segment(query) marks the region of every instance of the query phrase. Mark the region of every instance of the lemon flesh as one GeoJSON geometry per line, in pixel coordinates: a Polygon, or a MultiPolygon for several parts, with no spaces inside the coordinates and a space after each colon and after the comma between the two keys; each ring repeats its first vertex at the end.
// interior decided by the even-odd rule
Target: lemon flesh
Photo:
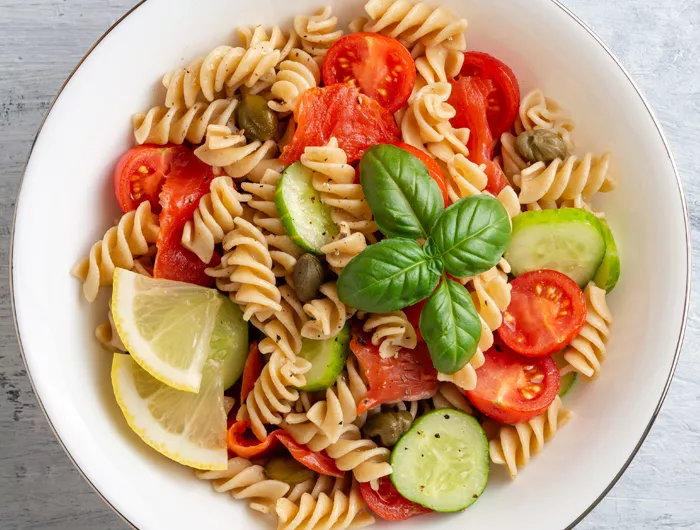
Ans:
{"type": "Polygon", "coordinates": [[[200,388],[203,367],[209,355],[209,345],[217,314],[222,304],[222,297],[214,290],[190,284],[146,277],[123,269],[116,269],[114,276],[112,310],[117,331],[125,346],[136,362],[156,379],[178,390],[197,393],[200,388]]]}
{"type": "Polygon", "coordinates": [[[162,383],[140,367],[129,354],[114,354],[111,374],[113,389],[117,401],[131,429],[147,444],[163,455],[181,464],[204,470],[222,470],[227,468],[226,423],[221,364],[209,360],[204,367],[200,390],[198,394],[177,390],[162,383]]]}

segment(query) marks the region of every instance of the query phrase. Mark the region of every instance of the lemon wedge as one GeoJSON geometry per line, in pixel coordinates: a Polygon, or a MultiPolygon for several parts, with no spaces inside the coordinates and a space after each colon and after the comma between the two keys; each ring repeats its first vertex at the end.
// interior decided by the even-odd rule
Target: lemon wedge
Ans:
{"type": "Polygon", "coordinates": [[[203,470],[223,470],[227,468],[226,424],[221,365],[209,360],[204,367],[200,392],[195,394],[174,389],[157,380],[144,370],[127,354],[114,354],[111,374],[113,389],[116,399],[130,427],[143,441],[163,455],[184,465],[203,470]]]}
{"type": "Polygon", "coordinates": [[[112,308],[115,325],[120,338],[136,362],[156,379],[176,389],[189,392],[199,392],[204,365],[209,355],[209,343],[223,299],[216,291],[190,284],[146,277],[117,267],[114,274],[112,308]]]}

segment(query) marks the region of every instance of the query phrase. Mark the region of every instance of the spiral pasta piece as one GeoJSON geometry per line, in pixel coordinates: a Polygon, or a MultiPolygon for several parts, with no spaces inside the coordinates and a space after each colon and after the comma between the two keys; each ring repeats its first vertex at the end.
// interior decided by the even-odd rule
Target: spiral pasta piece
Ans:
{"type": "Polygon", "coordinates": [[[412,53],[415,59],[415,64],[417,73],[416,82],[413,92],[415,94],[426,85],[442,82],[446,82],[457,77],[461,70],[464,62],[464,55],[462,51],[449,49],[442,44],[433,45],[426,47],[420,44],[413,48],[412,53]]]}
{"type": "Polygon", "coordinates": [[[333,238],[331,242],[321,247],[320,250],[326,257],[326,261],[333,271],[338,275],[348,265],[351,260],[362,252],[367,248],[367,242],[363,233],[359,232],[352,233],[349,224],[342,221],[339,225],[339,234],[333,238]]]}
{"type": "Polygon", "coordinates": [[[438,388],[437,394],[428,400],[425,400],[420,404],[425,411],[436,410],[444,408],[449,408],[461,411],[472,415],[473,410],[463,392],[455,385],[451,383],[442,383],[438,388]]]}
{"type": "Polygon", "coordinates": [[[302,347],[301,329],[308,320],[301,303],[292,288],[288,285],[284,285],[278,288],[281,296],[281,309],[275,313],[268,321],[262,322],[255,317],[250,321],[267,336],[259,344],[260,351],[265,354],[269,354],[279,350],[289,361],[295,361],[302,347]]]}
{"type": "MultiPolygon", "coordinates": [[[[334,477],[323,475],[315,474],[315,477],[298,484],[291,485],[289,491],[282,497],[293,503],[298,503],[301,499],[303,495],[307,494],[316,499],[322,494],[331,496],[337,491],[349,493],[349,489],[352,484],[351,480],[344,477],[334,477]]],[[[250,507],[259,512],[266,514],[274,514],[276,505],[278,499],[266,499],[250,503],[250,507]]]]}
{"type": "Polygon", "coordinates": [[[326,453],[335,460],[337,467],[343,471],[352,471],[355,478],[358,482],[375,482],[381,478],[390,474],[392,470],[389,460],[390,456],[390,450],[379,446],[371,440],[363,438],[359,428],[355,425],[344,426],[340,439],[326,448],[326,453]]]}
{"type": "Polygon", "coordinates": [[[335,223],[346,223],[352,231],[361,232],[373,242],[373,234],[378,229],[373,221],[372,211],[365,199],[361,184],[355,184],[355,171],[347,162],[347,157],[335,138],[331,138],[326,146],[318,147],[307,147],[301,157],[302,164],[313,172],[312,185],[321,195],[321,201],[331,208],[332,217],[335,223]]]}
{"type": "Polygon", "coordinates": [[[202,262],[209,263],[213,256],[215,245],[221,243],[225,235],[234,228],[234,219],[242,215],[243,211],[241,203],[250,200],[251,196],[238,193],[231,177],[217,177],[212,180],[210,187],[210,192],[202,197],[192,219],[185,224],[181,242],[183,247],[187,248],[198,256],[202,262]]]}
{"type": "Polygon", "coordinates": [[[273,169],[267,169],[262,177],[259,181],[245,182],[241,183],[241,188],[252,196],[248,203],[255,211],[253,219],[253,223],[262,230],[275,235],[284,235],[286,232],[280,218],[275,202],[275,195],[276,187],[281,177],[281,173],[273,169]]]}
{"type": "Polygon", "coordinates": [[[535,129],[547,129],[560,135],[567,145],[569,152],[573,150],[574,146],[571,134],[575,128],[575,123],[570,117],[569,113],[558,103],[552,99],[544,96],[543,92],[539,89],[535,89],[523,97],[519,111],[519,121],[516,125],[516,132],[529,131],[535,129]]]}
{"type": "Polygon", "coordinates": [[[320,292],[324,297],[305,304],[303,308],[309,319],[300,330],[303,337],[315,340],[324,340],[336,336],[342,329],[348,319],[352,317],[354,311],[348,307],[339,299],[335,282],[323,284],[320,288],[320,292]]]}
{"type": "Polygon", "coordinates": [[[528,205],[539,202],[542,208],[556,208],[559,203],[566,201],[589,202],[589,198],[595,193],[612,191],[616,186],[616,182],[611,173],[610,154],[606,153],[599,159],[594,158],[592,154],[587,153],[581,161],[575,156],[569,156],[565,162],[557,159],[548,165],[542,162],[538,162],[524,170],[514,178],[514,182],[520,189],[519,200],[521,204],[528,205]]]}
{"type": "Polygon", "coordinates": [[[237,28],[237,33],[244,48],[248,49],[258,44],[269,42],[274,50],[280,50],[279,61],[283,61],[289,54],[292,49],[298,46],[299,42],[299,38],[295,31],[292,31],[286,36],[279,26],[272,27],[269,34],[263,26],[259,25],[252,29],[244,27],[237,28]]]}
{"type": "Polygon", "coordinates": [[[312,529],[341,530],[351,528],[362,528],[374,523],[374,519],[367,510],[358,488],[354,486],[348,496],[338,489],[330,496],[323,492],[316,499],[310,494],[304,493],[297,503],[285,498],[278,500],[276,507],[276,513],[278,517],[278,530],[312,529]]]}
{"type": "MultiPolygon", "coordinates": [[[[465,391],[475,390],[477,382],[476,370],[484,364],[485,360],[482,348],[478,348],[471,360],[463,368],[452,374],[446,374],[439,372],[437,377],[438,381],[446,383],[451,383],[465,391]]],[[[482,319],[482,337],[483,335],[484,326],[482,319]]]]}
{"type": "Polygon", "coordinates": [[[228,176],[235,179],[245,176],[270,155],[274,155],[276,148],[275,140],[269,140],[263,143],[259,141],[248,143],[244,135],[239,133],[234,134],[229,127],[221,125],[210,125],[207,129],[206,140],[205,144],[196,149],[195,153],[198,158],[210,166],[222,167],[228,176]]]}
{"type": "Polygon", "coordinates": [[[319,85],[321,78],[321,72],[318,64],[310,54],[300,49],[292,49],[288,58],[279,64],[275,82],[271,87],[271,93],[274,100],[267,102],[270,108],[280,113],[293,111],[299,98],[308,90],[319,85]]]}
{"type": "Polygon", "coordinates": [[[380,356],[385,359],[397,356],[402,348],[413,349],[417,346],[417,337],[416,332],[413,326],[408,320],[403,310],[385,314],[372,314],[365,321],[363,325],[363,331],[372,333],[371,339],[372,344],[379,347],[380,356]]]}
{"type": "Polygon", "coordinates": [[[606,299],[606,291],[601,289],[592,282],[584,289],[587,305],[587,311],[586,322],[578,336],[574,338],[564,352],[564,358],[569,365],[564,371],[573,370],[589,378],[595,377],[600,373],[601,363],[604,359],[606,354],[606,345],[610,332],[609,327],[613,321],[612,315],[608,307],[606,299]]]}
{"type": "Polygon", "coordinates": [[[292,410],[292,405],[299,397],[299,393],[295,388],[303,386],[306,382],[304,375],[311,367],[310,363],[298,357],[293,361],[287,359],[281,351],[276,350],[271,355],[269,360],[247,398],[244,412],[251,424],[251,429],[255,436],[261,441],[265,439],[268,434],[264,424],[281,425],[284,416],[292,410]]]}
{"type": "Polygon", "coordinates": [[[155,243],[159,234],[158,216],[152,213],[149,201],[143,201],[136,210],[128,212],[122,216],[117,225],[109,229],[105,234],[103,238],[92,246],[87,257],[80,261],[72,270],[72,274],[83,282],[83,294],[88,302],[94,301],[101,286],[111,285],[115,268],[122,268],[130,270],[134,267],[136,257],[149,253],[149,246],[155,243]]]}
{"type": "Polygon", "coordinates": [[[239,101],[235,99],[217,99],[210,103],[198,102],[189,107],[178,105],[169,108],[165,107],[153,107],[148,112],[136,114],[132,117],[135,141],[138,145],[147,144],[165,145],[169,143],[180,145],[187,141],[195,145],[201,144],[205,137],[209,125],[229,126],[233,124],[235,109],[239,101]]]}
{"type": "Polygon", "coordinates": [[[119,352],[125,352],[126,348],[120,338],[115,325],[111,309],[108,311],[108,320],[105,322],[98,325],[95,331],[95,335],[97,339],[102,345],[105,348],[112,353],[119,352]]]}
{"type": "Polygon", "coordinates": [[[253,508],[257,506],[274,505],[278,499],[282,498],[290,491],[290,486],[286,483],[281,481],[268,479],[262,466],[256,465],[244,458],[236,457],[229,460],[227,469],[219,471],[195,471],[195,476],[201,480],[210,481],[214,490],[218,493],[230,493],[236,499],[247,499],[253,508]]]}
{"type": "Polygon", "coordinates": [[[419,42],[427,47],[442,44],[449,49],[461,51],[466,50],[466,39],[464,33],[468,27],[467,19],[457,19],[444,7],[432,8],[421,2],[416,4],[409,0],[370,0],[365,6],[365,10],[372,21],[363,27],[364,31],[384,34],[398,39],[411,48],[419,42]]]}
{"type": "Polygon", "coordinates": [[[272,261],[265,236],[252,224],[239,217],[234,220],[235,229],[227,234],[223,240],[223,249],[230,252],[226,258],[226,265],[232,267],[230,281],[238,285],[237,289],[230,295],[234,301],[240,305],[244,312],[243,318],[248,322],[254,315],[260,321],[265,321],[273,312],[281,310],[280,301],[281,297],[272,268],[272,261]]]}
{"type": "Polygon", "coordinates": [[[299,36],[303,50],[315,58],[319,63],[323,58],[330,47],[339,39],[343,36],[343,30],[336,30],[338,21],[336,16],[332,16],[332,8],[329,6],[322,8],[313,16],[297,15],[294,20],[294,29],[299,36]]]}
{"type": "Polygon", "coordinates": [[[503,425],[497,430],[497,435],[490,440],[489,445],[491,460],[496,464],[505,465],[512,479],[516,479],[519,469],[526,467],[531,458],[541,451],[544,447],[545,443],[552,439],[559,429],[567,423],[572,416],[571,412],[563,408],[561,398],[557,396],[552,404],[543,414],[529,421],[512,425],[503,425]]]}

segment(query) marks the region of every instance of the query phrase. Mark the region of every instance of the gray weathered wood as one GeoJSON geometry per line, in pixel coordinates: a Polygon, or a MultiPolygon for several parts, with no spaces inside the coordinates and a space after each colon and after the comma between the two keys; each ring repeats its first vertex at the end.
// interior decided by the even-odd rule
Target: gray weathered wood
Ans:
{"type": "MultiPolygon", "coordinates": [[[[33,138],[43,116],[66,76],[98,37],[135,2],[131,0],[0,0],[0,205],[0,529],[33,528],[71,529],[80,528],[125,529],[125,524],[118,519],[81,478],[59,446],[36,403],[17,346],[11,314],[8,281],[10,228],[19,180],[33,138]]],[[[691,214],[694,243],[700,243],[700,159],[697,155],[700,138],[700,4],[695,0],[565,0],[566,4],[594,27],[622,60],[647,95],[669,137],[686,186],[691,214]]],[[[629,470],[600,506],[579,526],[583,529],[643,530],[700,528],[700,313],[692,310],[685,347],[671,391],[657,423],[629,470]]],[[[700,266],[700,253],[696,252],[694,262],[700,266]]]]}

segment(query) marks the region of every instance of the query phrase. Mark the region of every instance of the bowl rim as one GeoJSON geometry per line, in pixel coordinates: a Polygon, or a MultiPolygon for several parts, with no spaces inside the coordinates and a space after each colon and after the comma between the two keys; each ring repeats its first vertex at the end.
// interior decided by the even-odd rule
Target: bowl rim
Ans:
{"type": "MultiPolygon", "coordinates": [[[[600,494],[565,530],[571,530],[588,516],[617,483],[634,459],[657,419],[671,385],[679,360],[685,336],[690,303],[692,268],[692,250],[690,224],[686,198],[681,177],[667,138],[653,110],[640,88],[615,54],[596,32],[569,8],[562,4],[560,0],[549,0],[579,25],[604,49],[633,87],[653,122],[661,139],[674,172],[682,207],[685,233],[687,262],[686,283],[682,319],[671,368],[658,403],[649,421],[638,442],[625,462],[609,484],[600,494]]],[[[37,140],[54,106],[80,67],[105,38],[120,24],[149,0],[140,0],[110,26],[90,48],[77,64],[63,83],[47,110],[35,135],[23,169],[16,198],[12,226],[10,248],[10,292],[12,316],[20,352],[31,386],[41,410],[58,442],[74,466],[97,495],[126,523],[131,527],[138,530],[138,527],[114,506],[110,501],[93,483],[64,444],[48,414],[33,380],[27,361],[19,328],[15,300],[14,267],[15,234],[18,207],[28,164],[33,154],[37,140]]]]}

